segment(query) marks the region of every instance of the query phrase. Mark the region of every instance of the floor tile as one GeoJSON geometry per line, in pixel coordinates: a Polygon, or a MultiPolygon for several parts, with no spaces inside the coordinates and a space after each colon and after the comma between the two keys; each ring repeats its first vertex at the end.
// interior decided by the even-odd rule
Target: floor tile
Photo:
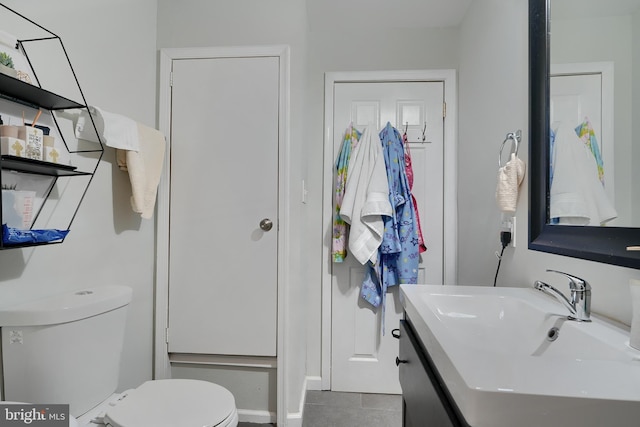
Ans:
{"type": "Polygon", "coordinates": [[[243,422],[239,422],[237,426],[238,427],[275,427],[275,424],[262,424],[243,422]]]}
{"type": "Polygon", "coordinates": [[[348,407],[355,407],[360,408],[362,404],[361,394],[357,393],[334,392],[330,391],[308,391],[307,394],[305,403],[310,404],[335,406],[348,407]]]}
{"type": "Polygon", "coordinates": [[[402,405],[401,396],[397,395],[365,394],[322,391],[308,391],[306,399],[302,427],[400,427],[402,423],[402,405]]]}
{"type": "MultiPolygon", "coordinates": [[[[400,395],[368,394],[322,391],[308,391],[306,396],[302,427],[402,427],[402,400],[400,395]]],[[[275,427],[275,424],[257,424],[242,422],[237,427],[275,427]]]]}
{"type": "Polygon", "coordinates": [[[401,395],[372,394],[364,393],[366,394],[362,394],[362,406],[365,408],[371,408],[387,410],[398,411],[402,411],[402,399],[401,395]]]}
{"type": "Polygon", "coordinates": [[[376,409],[340,407],[336,406],[309,405],[305,407],[305,410],[302,427],[400,427],[402,423],[401,412],[376,409]]]}

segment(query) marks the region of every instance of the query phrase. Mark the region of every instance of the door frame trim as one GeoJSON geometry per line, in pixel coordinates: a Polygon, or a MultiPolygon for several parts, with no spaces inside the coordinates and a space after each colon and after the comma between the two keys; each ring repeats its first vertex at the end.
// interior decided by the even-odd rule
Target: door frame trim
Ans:
{"type": "Polygon", "coordinates": [[[457,281],[457,162],[457,75],[454,69],[443,69],[441,70],[408,70],[348,72],[331,72],[325,74],[324,129],[323,194],[322,212],[323,234],[323,245],[321,289],[322,306],[321,315],[321,386],[323,390],[331,390],[331,341],[332,337],[331,324],[332,303],[331,299],[332,285],[332,263],[331,259],[333,202],[333,174],[335,159],[333,136],[334,127],[333,118],[334,96],[334,87],[336,83],[370,82],[380,82],[442,81],[444,85],[444,95],[446,106],[446,117],[444,121],[444,202],[443,277],[443,285],[455,285],[457,281]]]}
{"type": "Polygon", "coordinates": [[[164,166],[157,194],[156,237],[155,303],[154,358],[154,379],[171,378],[171,370],[167,344],[169,273],[169,233],[171,127],[171,81],[172,61],[182,59],[227,58],[244,57],[279,57],[279,94],[278,203],[277,231],[278,235],[277,300],[277,355],[276,359],[277,375],[277,425],[285,425],[287,414],[286,402],[288,378],[286,366],[287,352],[285,327],[288,323],[288,299],[290,284],[289,248],[290,224],[289,215],[291,202],[290,196],[290,49],[287,45],[264,46],[213,47],[191,48],[160,48],[159,92],[158,115],[159,129],[164,133],[167,141],[164,166]]]}

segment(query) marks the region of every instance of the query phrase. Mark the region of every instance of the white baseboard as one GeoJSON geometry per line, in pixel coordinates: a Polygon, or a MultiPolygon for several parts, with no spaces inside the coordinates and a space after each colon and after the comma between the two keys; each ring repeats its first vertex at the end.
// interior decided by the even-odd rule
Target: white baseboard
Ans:
{"type": "Polygon", "coordinates": [[[288,412],[287,414],[286,427],[302,427],[304,411],[304,408],[306,400],[306,393],[309,388],[309,383],[313,377],[305,377],[301,391],[300,403],[299,405],[298,412],[288,412]]]}
{"type": "Polygon", "coordinates": [[[264,410],[259,410],[237,409],[239,422],[244,422],[260,424],[268,424],[277,422],[277,417],[275,413],[264,410]]]}
{"type": "Polygon", "coordinates": [[[322,378],[319,376],[307,376],[306,379],[306,390],[310,390],[319,391],[323,389],[322,386],[322,378]]]}
{"type": "Polygon", "coordinates": [[[287,417],[287,427],[302,427],[303,423],[302,413],[289,413],[287,417]]]}
{"type": "MultiPolygon", "coordinates": [[[[300,404],[297,412],[288,412],[286,419],[286,427],[302,427],[304,411],[304,407],[306,400],[306,392],[309,390],[322,390],[321,383],[322,385],[321,377],[311,376],[306,376],[303,385],[301,392],[300,404]]],[[[268,424],[268,423],[277,423],[277,417],[275,413],[264,411],[238,409],[239,421],[243,422],[268,424]]]]}

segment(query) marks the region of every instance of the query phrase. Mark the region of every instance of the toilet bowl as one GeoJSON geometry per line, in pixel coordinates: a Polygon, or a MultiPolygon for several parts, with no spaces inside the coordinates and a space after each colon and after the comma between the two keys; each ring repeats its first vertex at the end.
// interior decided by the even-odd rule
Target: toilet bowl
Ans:
{"type": "Polygon", "coordinates": [[[233,394],[223,387],[207,381],[183,379],[150,380],[136,388],[115,394],[126,323],[126,310],[131,300],[132,289],[122,286],[103,286],[64,293],[0,310],[0,330],[2,341],[2,364],[4,398],[8,401],[55,404],[69,404],[70,415],[77,417],[79,427],[97,427],[101,425],[115,427],[236,427],[239,422],[233,394]]]}
{"type": "Polygon", "coordinates": [[[102,425],[116,427],[142,427],[146,426],[163,427],[188,426],[201,427],[235,427],[239,423],[233,395],[227,390],[219,385],[204,381],[177,379],[147,381],[137,388],[113,395],[100,405],[78,419],[80,427],[98,427],[102,425]]]}

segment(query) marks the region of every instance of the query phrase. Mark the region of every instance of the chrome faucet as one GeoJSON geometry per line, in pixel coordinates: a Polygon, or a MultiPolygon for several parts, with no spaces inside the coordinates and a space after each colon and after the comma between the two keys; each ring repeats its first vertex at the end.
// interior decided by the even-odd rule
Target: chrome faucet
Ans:
{"type": "Polygon", "coordinates": [[[561,274],[565,276],[569,279],[570,297],[569,299],[561,292],[552,286],[542,281],[535,281],[534,288],[554,297],[567,307],[571,314],[567,319],[583,322],[590,322],[591,287],[588,282],[575,276],[556,270],[547,269],[546,272],[553,272],[561,274]]]}

